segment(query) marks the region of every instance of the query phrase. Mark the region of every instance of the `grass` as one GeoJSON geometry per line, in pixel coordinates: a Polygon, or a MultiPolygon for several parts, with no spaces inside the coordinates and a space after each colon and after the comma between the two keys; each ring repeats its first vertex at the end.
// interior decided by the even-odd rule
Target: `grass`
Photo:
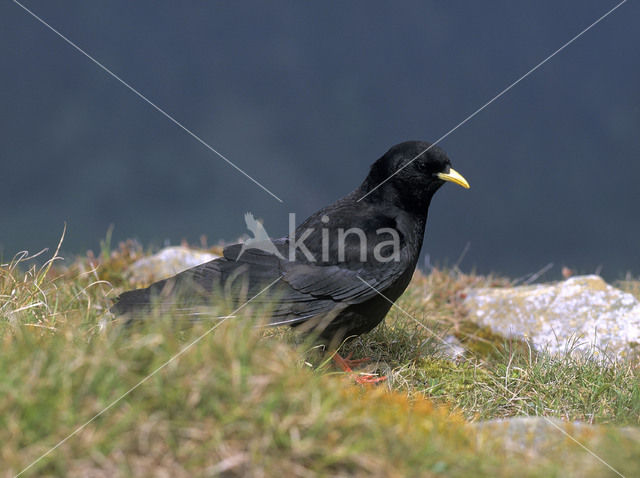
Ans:
{"type": "MultiPolygon", "coordinates": [[[[600,424],[637,427],[640,423],[640,373],[636,363],[618,363],[604,368],[583,357],[536,354],[523,343],[504,340],[469,324],[459,300],[467,287],[509,285],[508,279],[464,274],[457,270],[432,270],[428,275],[416,274],[411,285],[380,328],[343,346],[341,353],[373,358],[363,369],[389,376],[384,385],[365,387],[355,385],[351,377],[336,370],[324,354],[290,330],[252,327],[265,311],[245,309],[241,318],[227,321],[211,332],[212,323],[178,324],[163,316],[126,329],[106,314],[112,297],[127,287],[125,268],[145,251],[131,240],[112,251],[107,239],[99,255],[64,261],[56,254],[41,266],[22,254],[0,268],[0,476],[14,476],[112,403],[111,407],[30,468],[22,476],[371,476],[607,476],[612,472],[567,438],[542,453],[514,451],[505,459],[503,434],[476,429],[472,423],[495,418],[536,415],[600,424]],[[447,344],[454,337],[469,351],[464,358],[447,359],[447,344]],[[192,343],[178,358],[162,366],[192,343]],[[136,386],[124,399],[113,402],[136,386]]],[[[575,435],[618,471],[629,477],[639,473],[640,449],[636,436],[609,426],[601,432],[575,435]]],[[[622,287],[637,295],[639,283],[627,277],[622,287]]]]}

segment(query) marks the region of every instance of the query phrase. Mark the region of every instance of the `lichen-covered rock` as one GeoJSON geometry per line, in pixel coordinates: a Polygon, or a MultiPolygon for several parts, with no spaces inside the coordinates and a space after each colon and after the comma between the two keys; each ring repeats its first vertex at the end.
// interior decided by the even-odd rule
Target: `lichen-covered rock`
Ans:
{"type": "Polygon", "coordinates": [[[493,332],[506,337],[528,340],[537,351],[545,350],[554,354],[578,350],[592,354],[598,358],[637,358],[640,344],[640,304],[633,296],[607,284],[598,275],[574,277],[560,283],[493,289],[485,288],[468,291],[464,303],[469,313],[469,318],[480,326],[489,327],[493,332]]]}
{"type": "Polygon", "coordinates": [[[486,435],[491,437],[500,436],[506,452],[524,452],[537,455],[561,445],[566,441],[567,434],[577,439],[581,439],[587,430],[597,428],[591,425],[579,422],[564,422],[557,418],[529,416],[525,417],[515,417],[503,419],[496,419],[474,423],[474,428],[480,432],[486,432],[486,435]]]}
{"type": "MultiPolygon", "coordinates": [[[[562,463],[564,469],[570,473],[562,476],[623,476],[604,459],[615,446],[621,454],[630,449],[636,449],[640,440],[640,429],[632,427],[615,427],[600,425],[592,425],[580,422],[566,422],[557,418],[538,417],[516,417],[478,422],[470,425],[475,430],[478,449],[498,453],[508,459],[518,455],[526,457],[531,461],[550,460],[554,463],[562,463]],[[612,446],[614,439],[616,444],[612,446]]],[[[640,463],[633,467],[634,476],[640,469],[640,463]]]]}
{"type": "Polygon", "coordinates": [[[153,255],[140,259],[131,265],[127,272],[128,277],[131,282],[137,284],[146,284],[167,278],[187,269],[215,259],[220,256],[206,252],[199,251],[183,247],[168,247],[153,255]]]}

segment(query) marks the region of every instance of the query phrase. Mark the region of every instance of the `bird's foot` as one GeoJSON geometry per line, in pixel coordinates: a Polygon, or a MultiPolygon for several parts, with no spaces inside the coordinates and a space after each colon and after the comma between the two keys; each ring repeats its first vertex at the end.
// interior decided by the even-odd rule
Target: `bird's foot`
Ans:
{"type": "MultiPolygon", "coordinates": [[[[354,360],[350,358],[352,354],[350,354],[345,358],[341,357],[339,354],[335,353],[333,359],[342,370],[348,373],[354,373],[351,366],[363,363],[370,361],[370,358],[358,359],[354,360]]],[[[355,380],[357,384],[372,384],[381,382],[386,380],[387,376],[379,376],[368,373],[356,375],[355,380]]]]}
{"type": "Polygon", "coordinates": [[[364,374],[362,375],[358,375],[355,379],[356,383],[364,385],[367,384],[374,384],[382,382],[386,380],[387,380],[387,376],[379,376],[372,374],[364,374]]]}
{"type": "Polygon", "coordinates": [[[366,357],[359,359],[352,359],[353,352],[350,352],[348,356],[346,357],[341,357],[344,364],[345,364],[349,367],[353,367],[365,363],[372,361],[370,357],[366,357]]]}

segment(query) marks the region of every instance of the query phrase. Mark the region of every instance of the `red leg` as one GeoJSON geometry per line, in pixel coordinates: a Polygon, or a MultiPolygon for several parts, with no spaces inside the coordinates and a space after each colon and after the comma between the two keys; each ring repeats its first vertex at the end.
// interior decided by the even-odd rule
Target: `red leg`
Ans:
{"type": "MultiPolygon", "coordinates": [[[[371,359],[350,360],[351,353],[346,359],[342,357],[337,353],[333,354],[333,359],[340,368],[344,371],[348,373],[354,373],[351,368],[351,364],[352,365],[365,362],[371,359]]],[[[386,375],[381,377],[371,374],[364,374],[362,375],[358,375],[355,379],[356,383],[363,384],[378,383],[383,381],[387,379],[386,375]]]]}
{"type": "Polygon", "coordinates": [[[341,357],[341,358],[344,362],[346,364],[350,367],[351,367],[365,363],[371,361],[371,358],[367,357],[365,357],[361,359],[352,359],[353,352],[350,352],[348,356],[346,357],[341,357]]]}

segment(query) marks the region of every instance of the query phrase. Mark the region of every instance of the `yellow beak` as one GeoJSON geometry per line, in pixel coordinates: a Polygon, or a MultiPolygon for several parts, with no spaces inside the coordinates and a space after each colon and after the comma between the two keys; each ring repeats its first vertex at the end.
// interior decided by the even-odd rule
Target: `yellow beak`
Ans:
{"type": "Polygon", "coordinates": [[[437,173],[437,177],[442,180],[452,182],[464,188],[468,189],[471,187],[467,181],[462,175],[452,168],[450,168],[449,173],[437,173]]]}

